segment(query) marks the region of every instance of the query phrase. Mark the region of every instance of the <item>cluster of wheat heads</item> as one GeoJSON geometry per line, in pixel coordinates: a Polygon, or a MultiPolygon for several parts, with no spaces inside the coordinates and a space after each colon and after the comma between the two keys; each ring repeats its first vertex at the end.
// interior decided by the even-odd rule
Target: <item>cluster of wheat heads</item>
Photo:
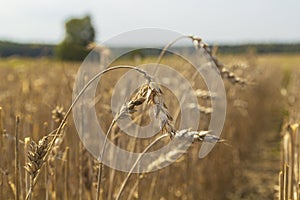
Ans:
{"type": "Polygon", "coordinates": [[[283,134],[284,134],[283,138],[282,155],[282,169],[279,173],[279,185],[277,189],[278,193],[278,199],[289,199],[298,200],[300,197],[299,187],[300,177],[300,150],[299,145],[300,137],[299,126],[298,122],[293,124],[287,124],[283,130],[283,134]]]}
{"type": "MultiPolygon", "coordinates": [[[[57,156],[57,149],[59,149],[64,139],[65,131],[67,124],[67,120],[74,106],[85,91],[88,86],[99,77],[110,71],[122,69],[131,69],[143,74],[147,82],[146,84],[140,87],[136,94],[128,101],[124,103],[119,112],[113,120],[107,132],[107,138],[114,127],[115,120],[122,117],[127,117],[135,113],[135,108],[144,105],[148,106],[156,113],[156,117],[159,122],[161,127],[162,135],[157,138],[142,151],[144,153],[147,151],[159,141],[165,138],[173,139],[176,138],[188,139],[194,141],[222,142],[223,140],[211,134],[209,130],[191,130],[187,129],[181,130],[176,130],[172,120],[178,116],[171,116],[165,103],[163,89],[143,70],[137,67],[123,67],[121,66],[109,68],[99,73],[89,81],[74,100],[68,110],[65,113],[62,108],[58,107],[53,110],[53,120],[57,123],[57,127],[45,136],[36,142],[31,138],[25,138],[24,141],[20,141],[18,136],[18,129],[20,121],[18,117],[16,118],[15,143],[15,181],[5,170],[1,169],[1,174],[6,180],[16,198],[19,199],[25,191],[26,195],[26,199],[31,199],[35,190],[35,186],[41,175],[42,168],[45,167],[51,176],[51,180],[55,181],[54,160],[57,156]],[[24,167],[28,176],[28,180],[25,180],[25,185],[23,190],[19,178],[19,171],[23,169],[20,165],[19,158],[20,153],[19,148],[20,142],[24,145],[24,151],[26,155],[26,163],[24,167]]],[[[238,83],[245,84],[246,81],[231,73],[212,54],[210,49],[200,38],[192,36],[184,36],[184,38],[190,38],[197,49],[202,48],[210,55],[212,60],[220,70],[222,77],[227,78],[233,83],[238,83]]],[[[91,174],[96,173],[98,178],[96,186],[97,186],[96,198],[100,199],[102,170],[103,166],[100,158],[99,166],[96,167],[95,172],[86,172],[91,174]]],[[[162,159],[159,158],[149,165],[149,169],[154,168],[166,160],[172,160],[173,154],[181,153],[179,148],[171,152],[162,159]]],[[[141,157],[138,158],[117,192],[115,198],[119,199],[133,170],[141,157]]],[[[48,183],[45,183],[48,195],[55,198],[55,187],[48,183]]],[[[202,98],[213,98],[213,94],[209,94],[209,92],[198,90],[198,96],[202,98]]],[[[213,110],[200,106],[199,110],[209,115],[213,110]]],[[[63,152],[62,160],[68,160],[68,146],[63,152]]],[[[1,108],[0,110],[0,127],[1,135],[5,136],[6,134],[2,127],[1,120],[1,108]]],[[[164,50],[157,61],[158,64],[164,55],[164,50]]],[[[68,191],[63,195],[68,199],[68,191]]],[[[103,146],[101,157],[105,154],[103,146]]],[[[86,187],[88,188],[92,187],[87,182],[86,187]]],[[[86,181],[81,177],[82,184],[86,181]]],[[[167,45],[166,51],[171,45],[167,45]]],[[[65,177],[66,185],[68,177],[65,177]]],[[[64,165],[69,165],[66,161],[64,165]]],[[[90,175],[92,180],[94,175],[90,175]]],[[[82,172],[86,169],[81,168],[82,172]]],[[[4,137],[1,137],[3,143],[4,137]]],[[[67,170],[68,166],[63,168],[67,170]]],[[[86,158],[83,156],[82,160],[86,158]]]]}
{"type": "Polygon", "coordinates": [[[300,117],[299,112],[298,95],[299,76],[299,72],[295,71],[292,75],[289,73],[289,78],[291,83],[289,86],[288,82],[284,87],[281,92],[283,96],[287,97],[287,106],[286,104],[288,115],[287,122],[283,123],[281,134],[283,137],[282,141],[281,154],[281,165],[279,174],[278,179],[278,185],[275,185],[278,199],[282,200],[286,199],[299,200],[300,198],[300,129],[300,125],[299,121],[300,117]]]}

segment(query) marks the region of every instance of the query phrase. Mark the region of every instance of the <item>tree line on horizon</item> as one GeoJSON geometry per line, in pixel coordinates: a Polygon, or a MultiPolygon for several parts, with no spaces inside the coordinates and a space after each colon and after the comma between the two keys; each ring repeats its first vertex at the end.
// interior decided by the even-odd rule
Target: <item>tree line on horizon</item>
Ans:
{"type": "MultiPolygon", "coordinates": [[[[60,60],[81,61],[86,57],[90,50],[89,51],[88,45],[94,42],[96,33],[95,34],[95,29],[92,24],[91,16],[86,16],[82,18],[73,18],[65,22],[65,36],[62,42],[56,45],[42,44],[24,44],[12,42],[4,41],[0,41],[0,58],[3,57],[17,56],[22,57],[50,57],[55,58],[60,60]]],[[[218,46],[218,53],[223,54],[241,54],[246,53],[250,51],[258,54],[273,53],[300,53],[300,43],[268,43],[264,44],[250,44],[228,45],[222,45],[218,46]]],[[[124,47],[116,48],[111,51],[118,50],[124,47]]]]}

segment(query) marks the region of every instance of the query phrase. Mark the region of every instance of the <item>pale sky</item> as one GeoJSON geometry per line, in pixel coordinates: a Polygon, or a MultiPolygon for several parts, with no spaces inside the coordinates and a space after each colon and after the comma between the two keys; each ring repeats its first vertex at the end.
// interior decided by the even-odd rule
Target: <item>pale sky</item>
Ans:
{"type": "Polygon", "coordinates": [[[0,40],[11,40],[21,42],[31,42],[54,43],[61,41],[64,37],[64,22],[71,17],[81,17],[86,14],[90,14],[97,32],[97,36],[96,40],[100,42],[120,33],[140,28],[150,27],[163,28],[172,30],[186,34],[192,34],[199,35],[207,41],[222,43],[268,42],[300,42],[300,0],[205,0],[119,0],[6,0],[0,0],[0,40]]]}

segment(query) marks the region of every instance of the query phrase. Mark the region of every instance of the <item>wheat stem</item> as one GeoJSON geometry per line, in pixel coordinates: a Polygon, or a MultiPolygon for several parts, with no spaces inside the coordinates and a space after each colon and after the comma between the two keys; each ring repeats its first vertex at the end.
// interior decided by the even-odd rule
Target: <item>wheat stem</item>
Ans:
{"type": "Polygon", "coordinates": [[[69,147],[66,147],[65,152],[64,163],[63,167],[65,168],[63,168],[64,172],[64,199],[68,200],[69,198],[68,192],[68,188],[69,172],[69,147]]]}
{"type": "Polygon", "coordinates": [[[97,179],[97,193],[96,200],[99,200],[100,196],[101,183],[102,179],[103,165],[103,156],[105,152],[105,147],[109,133],[110,133],[112,128],[116,122],[117,121],[116,116],[111,123],[108,130],[107,131],[104,142],[102,149],[102,151],[99,158],[100,158],[98,178],[97,179]]]}
{"type": "Polygon", "coordinates": [[[78,199],[81,200],[83,199],[83,147],[81,142],[80,140],[78,145],[79,147],[78,151],[79,157],[78,155],[79,159],[78,157],[79,165],[79,180],[78,195],[78,199]]]}
{"type": "Polygon", "coordinates": [[[16,122],[15,127],[15,139],[16,137],[15,144],[15,178],[16,194],[15,199],[18,200],[19,200],[20,194],[19,195],[20,190],[19,185],[19,127],[20,119],[18,115],[16,118],[15,124],[16,122]]]}
{"type": "Polygon", "coordinates": [[[144,154],[153,146],[159,141],[166,137],[170,136],[169,135],[167,132],[166,134],[164,134],[157,138],[145,148],[141,154],[140,153],[138,157],[131,168],[122,184],[120,189],[119,190],[117,195],[116,200],[119,200],[122,193],[126,185],[126,184],[130,177],[134,169],[144,154]]]}
{"type": "Polygon", "coordinates": [[[182,39],[187,38],[191,38],[191,36],[183,35],[180,36],[176,38],[165,46],[161,52],[156,62],[156,64],[155,69],[153,74],[155,75],[157,71],[158,67],[158,66],[160,63],[167,50],[177,42],[182,39]]]}
{"type": "Polygon", "coordinates": [[[177,42],[182,39],[186,38],[190,38],[192,36],[182,35],[176,38],[172,41],[170,42],[166,45],[165,46],[161,52],[156,62],[157,64],[158,65],[161,61],[164,55],[169,48],[177,42]]]}
{"type": "MultiPolygon", "coordinates": [[[[29,147],[31,140],[31,138],[30,137],[26,137],[24,140],[25,145],[24,146],[24,152],[26,161],[25,161],[26,163],[30,161],[29,160],[27,156],[28,150],[29,152],[29,147]]],[[[30,182],[28,175],[28,173],[25,173],[25,193],[27,193],[29,188],[29,183],[30,185],[29,180],[30,182]]]]}
{"type": "Polygon", "coordinates": [[[2,107],[0,107],[0,141],[2,142],[3,128],[2,114],[2,107]]]}

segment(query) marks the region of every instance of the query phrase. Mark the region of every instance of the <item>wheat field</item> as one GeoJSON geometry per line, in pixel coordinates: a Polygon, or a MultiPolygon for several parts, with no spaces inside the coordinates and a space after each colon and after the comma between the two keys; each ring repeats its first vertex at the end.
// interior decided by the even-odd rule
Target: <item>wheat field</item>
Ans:
{"type": "MultiPolygon", "coordinates": [[[[76,62],[63,62],[45,58],[34,59],[13,57],[0,59],[0,162],[0,199],[33,199],[161,199],[276,199],[282,195],[284,189],[278,177],[281,167],[286,168],[289,164],[282,164],[283,150],[283,133],[287,124],[300,123],[299,110],[299,95],[298,91],[300,76],[300,54],[270,54],[260,55],[250,52],[242,55],[218,55],[218,59],[239,77],[248,80],[251,84],[233,83],[230,77],[224,78],[227,98],[227,110],[225,123],[221,137],[227,141],[218,143],[209,155],[203,159],[198,159],[198,153],[201,143],[193,144],[184,155],[170,166],[154,172],[131,175],[122,189],[127,173],[111,169],[98,162],[83,145],[79,138],[71,115],[64,122],[64,117],[72,101],[73,86],[80,63],[76,62]],[[101,172],[101,184],[99,187],[99,172],[101,172]],[[121,188],[122,192],[118,198],[121,188]]],[[[104,130],[108,130],[113,119],[110,108],[110,100],[113,91],[111,87],[127,69],[120,69],[106,74],[101,81],[101,87],[97,88],[98,98],[96,104],[97,116],[104,130]]],[[[174,100],[174,94],[166,88],[162,87],[163,93],[161,94],[148,85],[140,90],[150,90],[152,97],[150,105],[164,105],[156,102],[154,98],[163,94],[165,107],[160,107],[167,119],[172,115],[174,124],[167,122],[164,126],[167,133],[175,131],[178,126],[180,115],[178,111],[179,102],[174,100]]],[[[141,152],[149,145],[149,141],[128,138],[117,126],[112,126],[108,139],[124,149],[130,151],[141,152]]],[[[187,78],[193,74],[191,67],[179,58],[170,56],[162,59],[161,63],[172,66],[187,78]]],[[[146,100],[142,92],[130,96],[132,100],[127,108],[133,110],[146,100]]],[[[138,107],[131,117],[138,124],[148,123],[150,117],[142,115],[143,111],[138,107]]],[[[200,123],[199,128],[205,131],[211,113],[207,112],[200,123]]],[[[194,89],[206,89],[200,77],[195,77],[194,89]]],[[[199,95],[198,103],[209,109],[210,103],[199,95]]],[[[144,63],[157,60],[152,57],[144,57],[139,62],[144,63]]],[[[170,140],[166,136],[157,146],[162,146],[170,140]]],[[[136,60],[126,59],[126,64],[136,65],[136,60]]],[[[121,60],[111,65],[121,64],[125,60],[121,60]]],[[[292,187],[298,188],[298,184],[292,187]]]]}

